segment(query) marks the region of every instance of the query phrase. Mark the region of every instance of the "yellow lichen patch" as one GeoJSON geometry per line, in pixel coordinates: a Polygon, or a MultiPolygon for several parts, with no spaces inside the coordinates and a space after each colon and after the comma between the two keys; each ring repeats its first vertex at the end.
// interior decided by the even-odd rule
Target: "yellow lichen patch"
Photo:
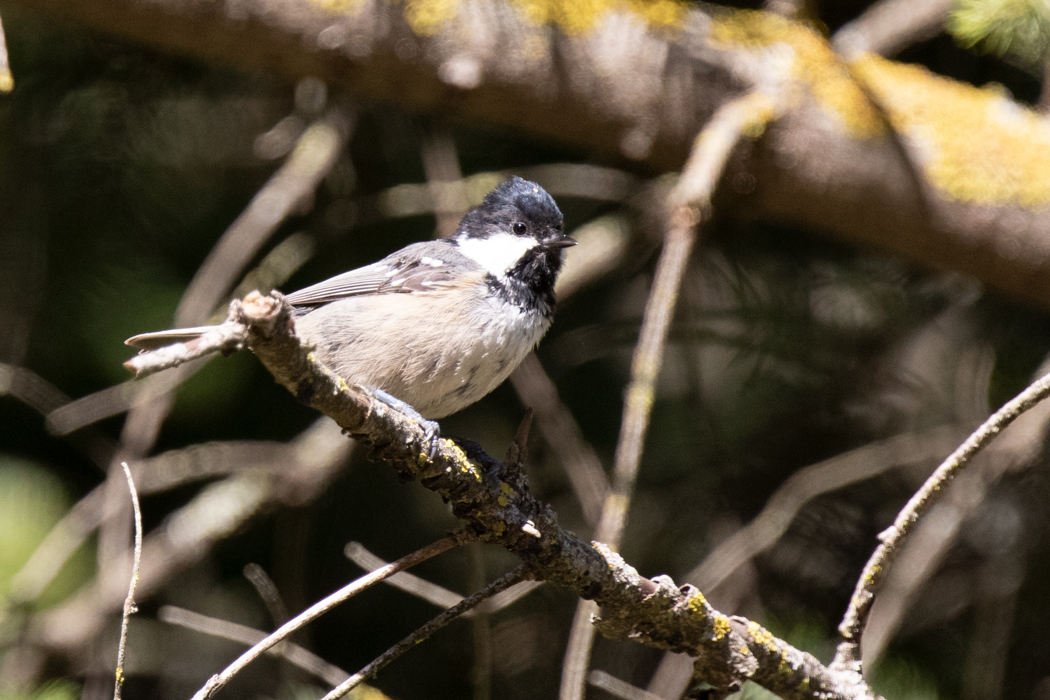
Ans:
{"type": "Polygon", "coordinates": [[[774,635],[757,623],[750,620],[747,624],[747,628],[750,635],[755,642],[765,647],[775,653],[779,653],[779,648],[777,644],[774,635]]]}
{"type": "Polygon", "coordinates": [[[689,611],[690,616],[697,620],[702,620],[706,618],[710,612],[708,602],[701,592],[698,591],[685,602],[689,611]]]}
{"type": "Polygon", "coordinates": [[[474,477],[476,481],[481,482],[482,476],[480,471],[455,442],[441,437],[440,443],[450,453],[451,461],[461,473],[469,474],[474,477]]]}
{"type": "Polygon", "coordinates": [[[437,33],[445,22],[454,18],[459,14],[461,4],[461,0],[406,0],[404,16],[413,32],[420,36],[431,36],[437,33]]]}
{"type": "Polygon", "coordinates": [[[507,506],[508,502],[507,496],[501,493],[497,498],[498,504],[503,507],[507,506]]]}
{"type": "Polygon", "coordinates": [[[714,641],[718,642],[725,638],[729,633],[731,629],[731,626],[728,618],[722,615],[715,616],[713,623],[713,637],[714,641]]]}
{"type": "Polygon", "coordinates": [[[932,74],[924,68],[896,63],[870,55],[857,60],[853,68],[885,106],[894,128],[906,138],[928,180],[945,198],[978,204],[995,205],[1013,204],[1036,209],[1050,207],[1050,122],[1013,101],[996,88],[977,88],[932,74]]]}
{"type": "Polygon", "coordinates": [[[877,111],[851,76],[848,68],[821,35],[809,26],[768,12],[744,10],[716,15],[711,27],[711,40],[728,48],[763,49],[780,43],[791,48],[794,53],[791,69],[791,78],[806,84],[818,104],[841,121],[847,133],[858,138],[873,138],[885,134],[885,126],[877,111]]]}
{"type": "Polygon", "coordinates": [[[512,497],[517,496],[517,491],[506,482],[501,481],[500,486],[502,493],[507,496],[512,497]]]}
{"type": "Polygon", "coordinates": [[[672,0],[628,0],[628,6],[631,10],[644,18],[649,26],[653,28],[677,28],[683,25],[687,9],[683,3],[672,0]]]}
{"type": "Polygon", "coordinates": [[[687,11],[687,5],[681,0],[509,0],[510,4],[518,9],[525,20],[536,25],[554,24],[568,35],[580,35],[592,30],[607,13],[627,11],[637,16],[653,29],[672,29],[682,27],[687,11]]]}
{"type": "Polygon", "coordinates": [[[350,14],[356,11],[362,4],[362,0],[313,0],[313,2],[324,9],[341,14],[350,14]]]}

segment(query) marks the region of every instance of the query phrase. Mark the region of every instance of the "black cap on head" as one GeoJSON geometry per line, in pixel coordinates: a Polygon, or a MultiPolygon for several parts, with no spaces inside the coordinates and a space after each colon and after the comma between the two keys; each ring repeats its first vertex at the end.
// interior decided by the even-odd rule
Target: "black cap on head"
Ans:
{"type": "Polygon", "coordinates": [[[492,233],[489,227],[494,225],[502,230],[511,230],[514,222],[523,222],[529,226],[529,233],[536,236],[545,236],[549,230],[560,231],[563,225],[563,215],[551,195],[540,184],[514,176],[500,184],[485,196],[481,205],[469,212],[463,219],[457,233],[463,235],[484,237],[492,233]]]}

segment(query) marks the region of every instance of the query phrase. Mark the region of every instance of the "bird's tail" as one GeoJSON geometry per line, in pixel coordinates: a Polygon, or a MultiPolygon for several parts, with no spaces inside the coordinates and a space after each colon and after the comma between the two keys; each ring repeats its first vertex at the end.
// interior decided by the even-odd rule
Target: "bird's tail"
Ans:
{"type": "Polygon", "coordinates": [[[201,326],[197,327],[175,329],[139,334],[125,340],[125,344],[146,351],[155,349],[176,343],[192,341],[212,329],[216,326],[201,326]]]}

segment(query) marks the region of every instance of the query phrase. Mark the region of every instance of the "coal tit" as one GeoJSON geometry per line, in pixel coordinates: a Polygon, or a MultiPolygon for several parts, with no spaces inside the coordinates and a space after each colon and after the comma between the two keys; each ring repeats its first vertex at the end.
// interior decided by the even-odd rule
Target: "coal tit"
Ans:
{"type": "MultiPolygon", "coordinates": [[[[554,284],[563,261],[564,249],[577,241],[563,233],[563,216],[552,197],[537,183],[515,177],[500,184],[462,218],[454,237],[412,244],[373,264],[350,271],[285,296],[294,312],[297,334],[313,347],[317,358],[352,385],[357,384],[373,390],[380,399],[403,410],[414,408],[423,419],[441,418],[474,403],[500,385],[534,347],[549,328],[555,308],[554,284]]],[[[136,335],[125,343],[146,350],[195,338],[209,328],[199,327],[136,335]]]]}

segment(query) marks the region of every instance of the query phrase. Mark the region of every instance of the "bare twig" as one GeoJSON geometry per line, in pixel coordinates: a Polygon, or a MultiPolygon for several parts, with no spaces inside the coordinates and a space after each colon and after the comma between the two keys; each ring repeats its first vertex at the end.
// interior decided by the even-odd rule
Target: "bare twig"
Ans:
{"type": "Polygon", "coordinates": [[[436,555],[469,541],[472,537],[464,532],[460,532],[437,541],[405,556],[389,565],[366,575],[321,600],[290,620],[247,651],[220,673],[212,676],[209,680],[194,696],[194,700],[201,700],[210,697],[252,661],[296,630],[345,601],[390,576],[436,555]]]}
{"type": "Polygon", "coordinates": [[[134,512],[135,539],[134,543],[132,571],[127,595],[123,607],[117,662],[115,675],[114,700],[120,700],[122,696],[122,688],[125,678],[124,669],[128,626],[130,617],[133,613],[137,612],[134,596],[139,576],[142,551],[142,520],[137,491],[129,468],[126,462],[121,463],[127,481],[134,512]]]}
{"type": "Polygon", "coordinates": [[[872,5],[860,16],[844,25],[837,31],[832,40],[836,50],[848,59],[864,53],[875,53],[890,57],[913,44],[933,37],[943,31],[952,4],[951,0],[881,0],[872,5]]]}
{"type": "MultiPolygon", "coordinates": [[[[439,607],[446,608],[452,607],[463,600],[463,596],[432,582],[428,581],[408,572],[399,572],[383,582],[439,607]]],[[[493,613],[512,604],[544,583],[540,581],[523,581],[485,601],[479,608],[487,613],[493,613]]],[[[344,554],[352,561],[366,571],[373,571],[387,565],[386,561],[370,552],[358,542],[349,542],[344,549],[344,554]]],[[[474,616],[475,610],[464,612],[463,617],[469,618],[474,616]]]]}
{"type": "MultiPolygon", "coordinates": [[[[696,139],[681,177],[668,196],[667,231],[632,361],[630,382],[627,389],[621,429],[615,456],[611,490],[604,503],[594,538],[615,549],[619,547],[635,483],[651,412],[664,346],[681,283],[697,234],[696,230],[733,149],[745,132],[760,133],[774,114],[771,99],[759,93],[753,93],[722,105],[696,139]]],[[[582,600],[575,616],[563,668],[560,700],[579,700],[584,694],[587,668],[594,632],[590,621],[593,604],[582,600]]]]}
{"type": "Polygon", "coordinates": [[[259,564],[252,562],[244,566],[243,572],[244,576],[252,585],[268,610],[275,625],[279,626],[285,623],[289,617],[287,609],[274,582],[259,564]]]}
{"type": "MultiPolygon", "coordinates": [[[[462,601],[462,596],[444,587],[407,572],[400,572],[384,580],[385,583],[432,604],[444,608],[452,607],[462,601]]],[[[366,571],[373,571],[389,564],[369,551],[360,542],[350,542],[344,548],[344,553],[347,558],[366,571]]]]}
{"type": "Polygon", "coordinates": [[[595,669],[590,672],[587,679],[589,684],[603,690],[608,693],[624,700],[666,700],[660,696],[621,680],[604,671],[595,669]]]}
{"type": "Polygon", "coordinates": [[[167,369],[178,367],[194,360],[216,353],[228,354],[239,350],[243,347],[246,336],[246,328],[235,320],[229,320],[224,323],[216,326],[199,337],[187,342],[178,342],[137,355],[125,362],[124,366],[138,377],[143,377],[167,369]]]}
{"type": "Polygon", "coordinates": [[[805,468],[795,473],[770,497],[762,511],[749,523],[710,552],[699,565],[682,578],[706,591],[716,587],[747,561],[770,548],[787,530],[795,516],[807,502],[818,496],[873,477],[895,467],[938,458],[964,438],[967,433],[959,426],[944,426],[922,433],[909,433],[878,441],[836,456],[805,468]]]}
{"type": "MultiPolygon", "coordinates": [[[[340,470],[356,443],[347,439],[330,419],[324,416],[288,444],[268,443],[212,443],[173,451],[132,466],[140,493],[166,489],[173,485],[214,475],[235,474],[203,488],[192,500],[167,518],[164,524],[144,539],[142,571],[138,588],[139,595],[147,595],[169,581],[172,575],[202,558],[217,543],[244,526],[245,522],[270,504],[299,505],[317,496],[340,470]]],[[[119,608],[124,592],[93,585],[60,605],[37,616],[32,628],[35,641],[48,646],[72,650],[98,635],[106,613],[119,608]]],[[[52,533],[62,532],[64,540],[75,541],[61,551],[70,552],[93,528],[102,514],[102,486],[96,488],[97,504],[78,504],[52,533]]],[[[32,559],[43,553],[42,568],[23,567],[27,584],[38,584],[33,590],[39,591],[40,579],[52,575],[61,563],[49,565],[55,554],[41,546],[32,559]]]]}
{"type": "MultiPolygon", "coordinates": [[[[267,638],[267,633],[253,628],[217,618],[207,616],[175,606],[166,605],[161,607],[157,612],[158,619],[166,623],[176,625],[208,635],[225,639],[249,646],[257,644],[267,638]]],[[[302,647],[286,640],[281,644],[268,650],[267,654],[282,658],[299,668],[332,685],[337,685],[350,677],[346,672],[302,647]]]]}
{"type": "MultiPolygon", "coordinates": [[[[39,413],[47,419],[52,413],[71,403],[70,399],[49,382],[27,368],[0,362],[0,396],[7,395],[12,396],[39,413]]],[[[103,470],[107,468],[117,448],[113,440],[100,433],[92,431],[69,437],[69,441],[89,459],[103,470]]]]}
{"type": "Polygon", "coordinates": [[[198,325],[210,315],[216,304],[230,290],[230,280],[237,277],[260,248],[287,218],[312,204],[314,191],[336,162],[343,150],[351,132],[354,114],[334,109],[305,130],[285,163],[276,171],[224,234],[197,271],[180,303],[175,316],[175,327],[198,325]]]}
{"type": "MultiPolygon", "coordinates": [[[[1043,445],[1050,426],[1050,404],[1043,402],[1025,413],[1003,431],[998,440],[977,456],[974,467],[963,473],[954,481],[945,498],[928,512],[900,553],[872,607],[868,624],[863,636],[862,662],[864,669],[873,669],[907,613],[918,593],[932,577],[955,541],[963,525],[986,501],[989,492],[1007,473],[1027,469],[1041,458],[1043,445]]],[[[1050,371],[1050,362],[1045,360],[1034,376],[1038,377],[1050,371]]]]}
{"type": "Polygon", "coordinates": [[[832,668],[857,674],[861,673],[860,640],[868,619],[875,592],[884,580],[899,550],[908,539],[917,522],[938,501],[950,482],[972,459],[982,449],[1016,418],[1050,394],[1050,373],[1034,382],[1020,394],[998,410],[943,462],[900,512],[891,527],[879,535],[880,543],[864,568],[839,629],[842,639],[837,649],[832,668]]]}
{"type": "Polygon", "coordinates": [[[327,694],[321,700],[336,700],[373,675],[394,660],[444,626],[467,611],[475,607],[488,598],[520,581],[528,575],[528,567],[520,566],[463,600],[455,606],[446,610],[396,644],[327,694]]]}

